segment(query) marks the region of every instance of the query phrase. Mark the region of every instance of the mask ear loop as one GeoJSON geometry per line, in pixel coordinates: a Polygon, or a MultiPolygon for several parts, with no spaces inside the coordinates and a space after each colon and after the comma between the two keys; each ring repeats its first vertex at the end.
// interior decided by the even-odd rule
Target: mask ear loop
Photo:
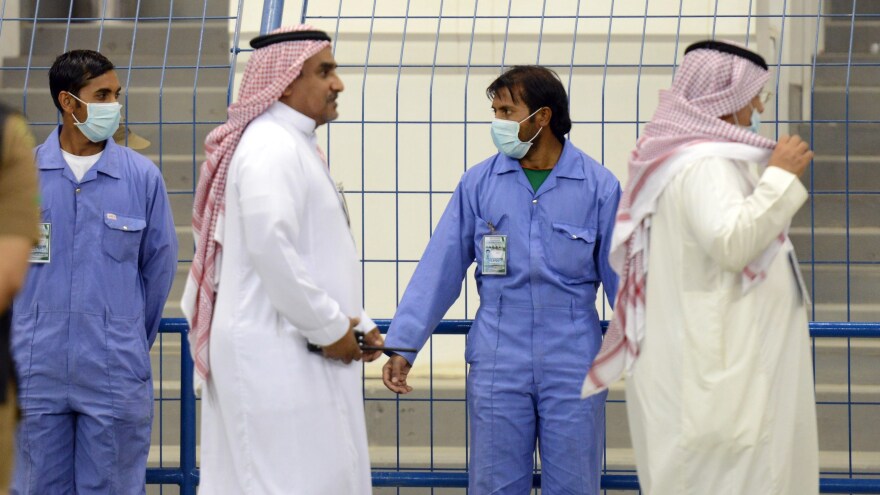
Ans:
{"type": "MultiPolygon", "coordinates": [[[[69,92],[65,92],[79,102],[85,105],[86,107],[87,112],[87,116],[86,120],[88,120],[88,104],[69,92]]],[[[75,123],[81,125],[85,122],[80,122],[77,118],[73,112],[72,114],[71,114],[73,118],[75,123]]]]}
{"type": "MultiPolygon", "coordinates": [[[[533,113],[522,120],[518,122],[520,125],[523,121],[524,122],[532,117],[545,107],[540,107],[540,108],[533,112],[533,113]]],[[[543,129],[543,127],[540,127],[538,131],[532,138],[525,142],[530,143],[531,143],[536,139],[543,129]]]]}
{"type": "Polygon", "coordinates": [[[543,127],[540,127],[538,131],[532,138],[527,141],[529,143],[531,143],[536,139],[543,129],[543,127]]]}

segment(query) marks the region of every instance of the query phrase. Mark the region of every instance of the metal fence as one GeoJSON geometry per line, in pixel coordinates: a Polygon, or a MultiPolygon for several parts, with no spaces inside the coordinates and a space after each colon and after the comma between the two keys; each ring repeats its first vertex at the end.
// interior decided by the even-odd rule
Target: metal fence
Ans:
{"type": "MultiPolygon", "coordinates": [[[[427,239],[462,171],[494,152],[488,136],[489,114],[484,88],[506,66],[535,62],[557,70],[571,95],[573,124],[570,139],[625,179],[626,156],[656,106],[658,89],[668,86],[685,45],[700,38],[717,37],[747,43],[771,60],[773,101],[765,115],[767,136],[798,132],[813,144],[818,156],[804,180],[811,192],[810,202],[797,216],[791,230],[815,302],[811,309],[820,434],[823,493],[880,493],[880,369],[876,365],[880,352],[880,310],[875,296],[880,278],[880,231],[876,219],[880,198],[880,141],[876,141],[880,112],[875,85],[880,76],[879,2],[864,0],[644,0],[639,2],[616,0],[321,0],[251,0],[20,0],[0,0],[0,47],[2,51],[0,99],[27,112],[39,141],[59,122],[48,95],[46,72],[53,56],[72,48],[98,48],[116,63],[125,90],[124,111],[129,127],[154,143],[144,152],[164,170],[181,242],[181,268],[152,358],[157,394],[148,484],[160,493],[193,494],[197,483],[197,402],[192,393],[192,365],[177,302],[191,255],[190,210],[205,135],[225,119],[225,107],[232,98],[247,12],[262,16],[258,30],[265,32],[287,19],[307,21],[330,33],[347,91],[341,96],[341,119],[321,129],[335,177],[345,182],[367,288],[364,303],[373,316],[390,318],[427,239]]],[[[377,493],[462,493],[467,478],[467,430],[462,341],[479,302],[471,279],[419,362],[425,387],[405,398],[393,396],[377,382],[377,366],[367,366],[364,388],[377,493]]],[[[628,449],[623,394],[613,390],[608,402],[608,442],[602,486],[609,493],[639,489],[632,466],[621,452],[628,449]]]]}
{"type": "MultiPolygon", "coordinates": [[[[180,395],[174,396],[167,394],[155,400],[178,402],[180,411],[179,436],[179,466],[147,469],[147,482],[153,484],[179,485],[182,495],[194,494],[199,478],[196,462],[196,399],[192,391],[193,364],[186,339],[187,323],[182,319],[163,319],[160,331],[163,335],[173,335],[181,340],[180,369],[182,373],[180,395]]],[[[373,487],[424,488],[465,488],[467,484],[467,469],[457,470],[433,469],[427,466],[421,469],[373,470],[373,487]]],[[[828,473],[820,479],[820,493],[880,494],[880,479],[875,478],[879,473],[856,473],[851,468],[847,473],[828,473]]],[[[812,322],[810,326],[811,336],[818,339],[846,339],[848,344],[854,339],[880,339],[880,323],[850,323],[812,322]]],[[[635,473],[613,472],[606,471],[602,476],[601,486],[605,490],[639,490],[639,485],[635,473]]],[[[467,333],[471,322],[467,320],[449,320],[443,322],[434,333],[438,335],[463,335],[467,333]]],[[[858,402],[849,397],[844,404],[850,408],[857,405],[880,406],[878,402],[858,402]]],[[[385,319],[376,321],[384,333],[390,322],[385,319]]],[[[540,487],[540,473],[534,475],[534,487],[540,487]]],[[[163,371],[161,367],[156,371],[157,379],[162,380],[163,371]]],[[[405,403],[412,399],[400,399],[397,403],[405,403]]]]}

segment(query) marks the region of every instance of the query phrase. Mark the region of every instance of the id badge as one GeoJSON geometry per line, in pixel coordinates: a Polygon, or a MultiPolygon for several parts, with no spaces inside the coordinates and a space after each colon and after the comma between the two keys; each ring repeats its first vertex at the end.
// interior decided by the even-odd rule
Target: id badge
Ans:
{"type": "Polygon", "coordinates": [[[507,269],[507,235],[485,235],[482,240],[483,255],[482,272],[483,275],[506,275],[507,269]]]}
{"type": "Polygon", "coordinates": [[[32,263],[50,263],[51,257],[51,223],[39,223],[39,239],[37,244],[31,251],[29,261],[32,263]]]}

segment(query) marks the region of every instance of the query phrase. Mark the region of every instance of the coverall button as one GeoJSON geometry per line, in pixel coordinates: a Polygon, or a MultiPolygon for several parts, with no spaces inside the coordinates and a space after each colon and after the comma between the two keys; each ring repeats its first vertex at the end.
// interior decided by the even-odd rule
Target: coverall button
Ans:
{"type": "Polygon", "coordinates": [[[75,190],[75,194],[76,192],[77,194],[81,192],[81,188],[76,188],[75,190]]]}
{"type": "Polygon", "coordinates": [[[533,199],[532,202],[533,204],[537,204],[538,200],[537,199],[533,199]]]}
{"type": "Polygon", "coordinates": [[[122,229],[124,230],[128,230],[128,227],[127,226],[123,226],[122,229]]]}

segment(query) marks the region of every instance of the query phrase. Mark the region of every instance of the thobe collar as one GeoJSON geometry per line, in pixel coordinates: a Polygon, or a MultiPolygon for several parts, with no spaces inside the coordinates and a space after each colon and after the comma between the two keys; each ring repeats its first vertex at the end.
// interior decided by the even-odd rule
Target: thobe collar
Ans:
{"type": "Polygon", "coordinates": [[[317,126],[315,120],[307,116],[287,105],[279,101],[275,101],[268,107],[267,112],[286,130],[291,133],[299,133],[305,135],[313,143],[317,146],[317,137],[315,131],[317,126]]]}
{"type": "Polygon", "coordinates": [[[74,176],[62,154],[60,143],[60,133],[61,127],[59,126],[52,133],[46,141],[46,150],[48,159],[40,160],[37,167],[41,170],[47,170],[64,169],[62,173],[68,179],[75,183],[83,183],[93,180],[97,177],[97,173],[101,173],[115,179],[121,179],[118,161],[116,157],[118,150],[118,144],[117,146],[111,137],[107,139],[103,153],[97,162],[87,171],[82,180],[78,182],[74,176]]]}
{"type": "Polygon", "coordinates": [[[563,144],[563,149],[557,162],[545,181],[537,191],[533,191],[531,185],[522,170],[522,166],[519,161],[500,153],[498,155],[498,164],[495,174],[499,175],[512,172],[520,172],[517,181],[535,195],[540,195],[556,187],[557,179],[562,178],[578,180],[585,180],[585,174],[582,159],[576,152],[570,141],[566,139],[563,144]]]}

